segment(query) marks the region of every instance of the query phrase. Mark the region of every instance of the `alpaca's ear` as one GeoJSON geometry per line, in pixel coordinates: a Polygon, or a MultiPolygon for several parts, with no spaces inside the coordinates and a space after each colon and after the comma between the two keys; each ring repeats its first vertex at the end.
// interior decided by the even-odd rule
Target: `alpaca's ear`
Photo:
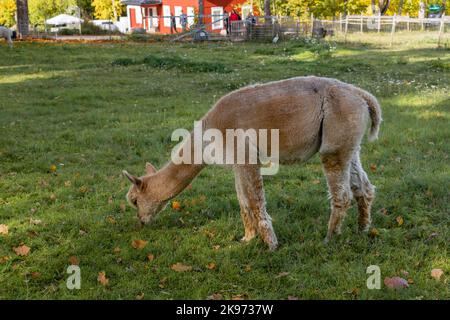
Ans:
{"type": "Polygon", "coordinates": [[[151,163],[147,162],[146,165],[146,173],[148,174],[152,174],[156,173],[157,170],[156,169],[151,163]]]}
{"type": "Polygon", "coordinates": [[[142,186],[142,180],[140,178],[136,177],[129,173],[125,170],[122,171],[122,172],[124,176],[128,178],[128,180],[136,186],[136,187],[141,188],[142,186]]]}

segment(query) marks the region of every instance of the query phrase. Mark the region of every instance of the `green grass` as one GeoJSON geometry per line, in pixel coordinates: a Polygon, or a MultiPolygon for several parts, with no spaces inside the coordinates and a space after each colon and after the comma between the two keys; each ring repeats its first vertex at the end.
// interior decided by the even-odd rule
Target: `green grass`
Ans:
{"type": "Polygon", "coordinates": [[[216,292],[227,298],[238,295],[253,299],[286,299],[289,295],[307,299],[449,299],[450,182],[449,149],[450,130],[449,71],[450,51],[436,48],[433,42],[423,41],[390,48],[373,43],[314,45],[297,42],[270,44],[227,44],[107,43],[99,44],[17,43],[13,51],[0,45],[0,224],[9,225],[9,234],[0,238],[0,257],[10,258],[0,263],[0,299],[134,299],[143,292],[146,299],[206,298],[216,292]],[[270,253],[258,238],[246,245],[237,242],[243,233],[232,173],[220,167],[209,167],[194,181],[192,187],[176,198],[184,205],[181,211],[165,209],[151,227],[139,228],[133,209],[124,206],[128,182],[120,175],[123,169],[142,175],[147,160],[161,167],[168,159],[174,143],[169,140],[175,128],[192,128],[194,120],[198,119],[225,93],[249,84],[311,74],[332,77],[360,86],[376,95],[382,104],[384,117],[380,138],[376,143],[363,143],[362,160],[378,193],[373,210],[373,223],[380,233],[375,239],[357,232],[355,205],[350,209],[341,235],[326,247],[323,243],[329,214],[326,185],[317,155],[308,163],[282,167],[278,175],[265,179],[268,206],[280,244],[279,250],[270,253]],[[367,290],[366,285],[366,267],[379,264],[383,277],[401,276],[415,281],[406,290],[394,291],[382,286],[381,290],[367,290]],[[82,290],[67,290],[66,283],[70,255],[79,258],[82,277],[82,290]],[[22,243],[32,248],[27,257],[18,257],[12,249],[22,243]],[[178,262],[193,266],[192,271],[181,273],[171,270],[169,266],[178,262]],[[172,57],[170,66],[154,66],[155,57],[172,57]],[[135,238],[149,241],[145,249],[137,250],[130,245],[135,238]],[[442,268],[445,274],[439,282],[430,277],[432,268],[442,268]],[[96,277],[102,270],[106,273],[110,285],[102,287],[96,277]],[[30,218],[42,220],[41,224],[30,224],[30,218]],[[403,217],[405,223],[398,227],[397,216],[403,217]],[[150,263],[145,256],[150,253],[156,258],[150,263]],[[212,262],[217,266],[212,271],[205,266],[212,262]],[[56,165],[56,172],[50,172],[50,165],[56,165]],[[319,54],[335,46],[331,53],[319,54]],[[152,65],[143,62],[152,57],[152,65]]]}

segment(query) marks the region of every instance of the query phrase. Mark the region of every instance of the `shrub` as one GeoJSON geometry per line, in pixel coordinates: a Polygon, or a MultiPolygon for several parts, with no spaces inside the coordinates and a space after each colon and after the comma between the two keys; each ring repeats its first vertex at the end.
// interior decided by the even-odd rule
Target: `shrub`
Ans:
{"type": "Polygon", "coordinates": [[[184,58],[177,56],[168,56],[150,55],[145,57],[143,62],[147,65],[155,68],[166,69],[178,69],[187,72],[195,72],[197,73],[204,72],[228,73],[232,71],[224,64],[218,62],[194,61],[184,58]]]}

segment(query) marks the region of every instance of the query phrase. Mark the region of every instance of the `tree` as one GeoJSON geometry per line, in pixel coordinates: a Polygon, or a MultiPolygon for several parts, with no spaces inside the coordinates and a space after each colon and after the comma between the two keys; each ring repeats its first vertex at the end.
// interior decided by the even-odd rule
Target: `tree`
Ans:
{"type": "Polygon", "coordinates": [[[389,10],[390,1],[391,0],[378,0],[380,12],[382,16],[383,15],[387,12],[388,8],[389,10]]]}
{"type": "Polygon", "coordinates": [[[264,14],[266,17],[270,17],[271,15],[271,1],[269,0],[264,0],[264,14]]]}
{"type": "Polygon", "coordinates": [[[124,11],[124,7],[120,2],[119,0],[114,1],[110,0],[92,0],[92,6],[94,9],[94,16],[98,19],[105,19],[110,20],[114,19],[115,15],[117,17],[121,16],[124,11]],[[113,5],[114,2],[114,7],[113,5]]]}
{"type": "Polygon", "coordinates": [[[22,38],[27,36],[29,32],[29,22],[28,5],[28,1],[26,0],[16,0],[17,16],[17,31],[18,35],[22,38]]]}
{"type": "Polygon", "coordinates": [[[16,0],[0,0],[0,25],[3,25],[8,27],[12,27],[15,23],[16,4],[16,0]]]}
{"type": "Polygon", "coordinates": [[[66,13],[69,7],[74,6],[77,4],[76,0],[29,0],[30,20],[31,25],[44,25],[46,19],[48,19],[59,14],[66,13]]]}

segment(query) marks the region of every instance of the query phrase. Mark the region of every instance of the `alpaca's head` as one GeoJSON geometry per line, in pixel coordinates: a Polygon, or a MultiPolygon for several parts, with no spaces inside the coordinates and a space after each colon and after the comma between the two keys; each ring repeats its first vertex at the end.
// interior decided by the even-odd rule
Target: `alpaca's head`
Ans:
{"type": "Polygon", "coordinates": [[[124,170],[123,173],[132,183],[126,196],[128,203],[132,206],[137,209],[137,215],[142,224],[149,224],[157,214],[165,208],[167,201],[158,200],[157,193],[151,191],[157,191],[151,187],[152,185],[152,177],[156,171],[154,167],[150,163],[146,163],[146,171],[147,175],[141,177],[137,177],[124,170]]]}

